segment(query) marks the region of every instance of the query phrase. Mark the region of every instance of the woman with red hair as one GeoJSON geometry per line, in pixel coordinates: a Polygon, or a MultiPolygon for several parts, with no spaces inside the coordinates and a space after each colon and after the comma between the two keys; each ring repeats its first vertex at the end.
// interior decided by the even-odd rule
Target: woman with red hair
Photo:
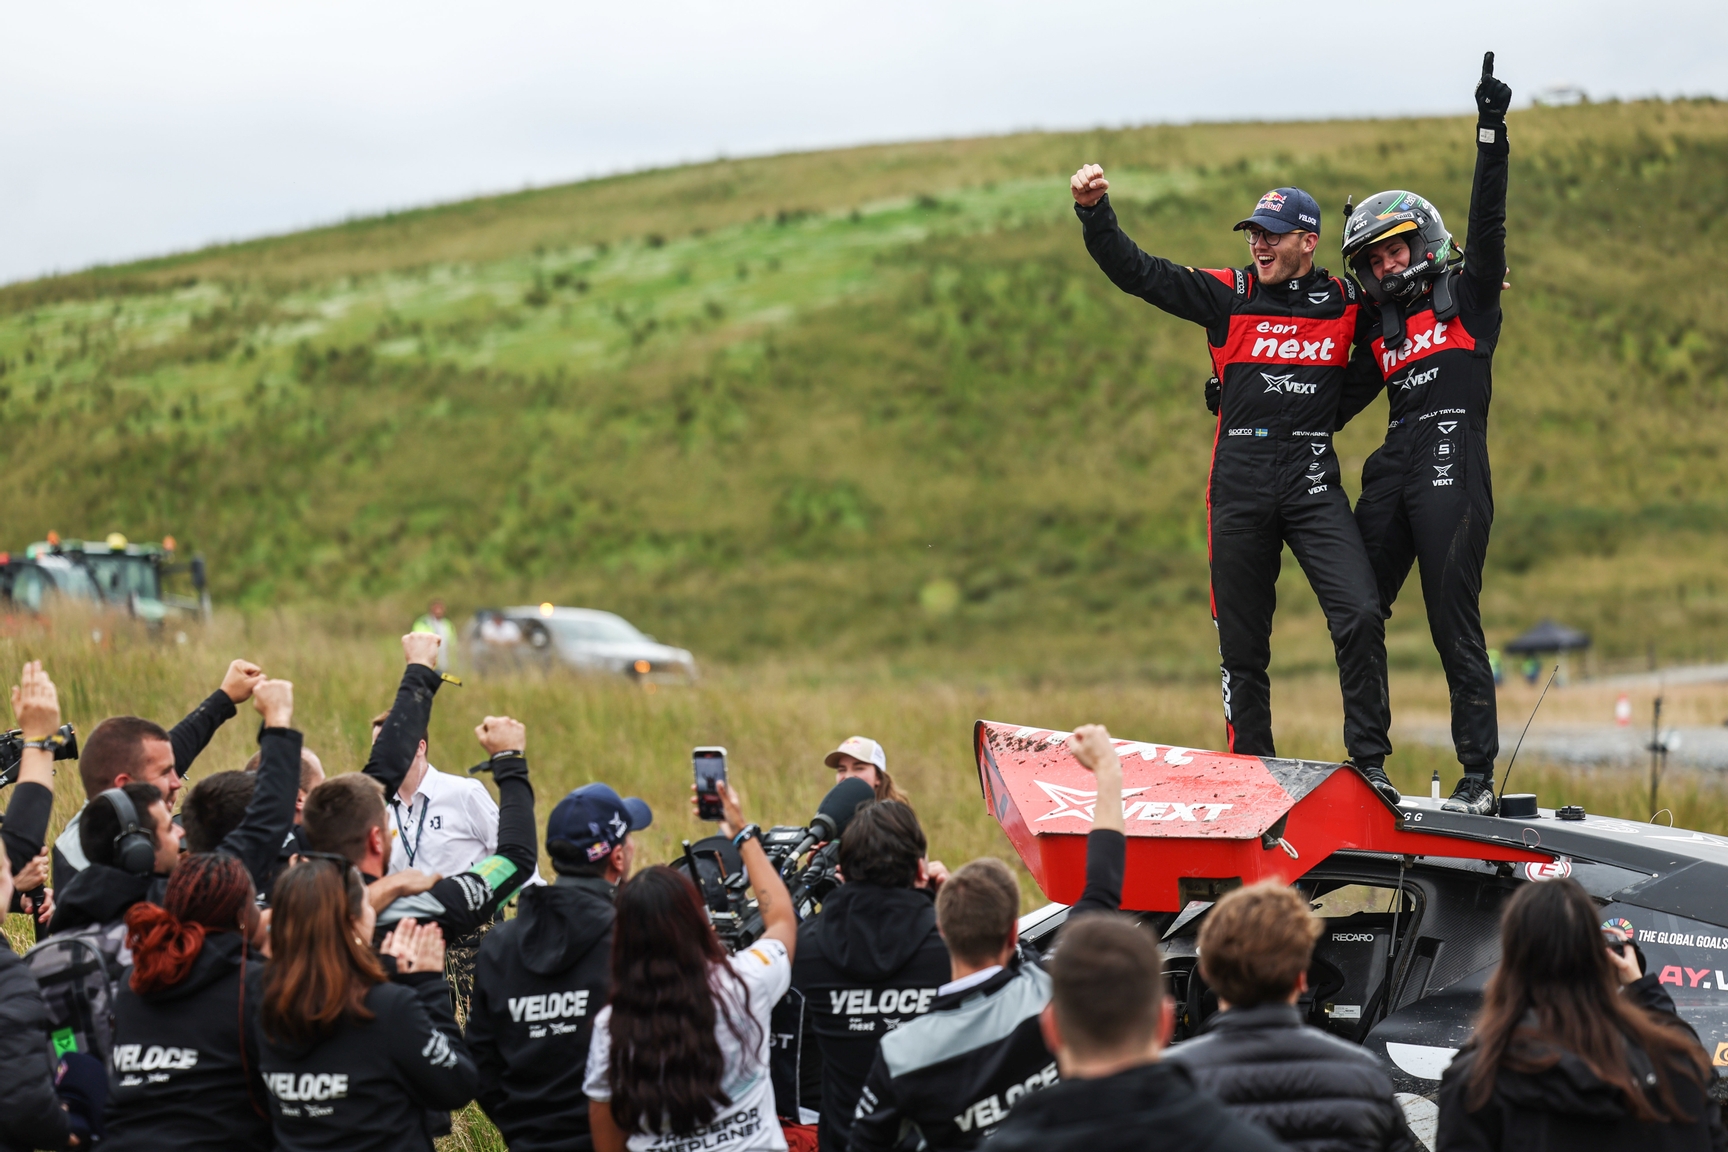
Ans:
{"type": "Polygon", "coordinates": [[[123,976],[115,1010],[116,1023],[103,1148],[121,1150],[172,1149],[176,1152],[268,1151],[273,1145],[254,1022],[262,991],[259,919],[253,885],[244,863],[222,852],[187,855],[171,875],[162,906],[136,903],[126,914],[131,966],[123,976]]]}

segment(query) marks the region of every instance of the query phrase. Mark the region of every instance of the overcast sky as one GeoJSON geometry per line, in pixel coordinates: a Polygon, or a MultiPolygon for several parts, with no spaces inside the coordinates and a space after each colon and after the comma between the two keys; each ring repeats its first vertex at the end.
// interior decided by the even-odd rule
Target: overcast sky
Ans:
{"type": "Polygon", "coordinates": [[[292,3],[16,2],[0,8],[0,282],[303,227],[354,215],[681,161],[897,139],[1205,119],[1363,116],[1466,111],[1482,51],[1491,47],[1521,102],[1548,85],[1576,83],[1594,98],[1728,93],[1728,6],[1717,0],[1632,4],[1617,0],[1455,0],[1442,4],[1117,0],[862,0],[592,3],[494,0],[486,4],[296,0],[292,3]]]}

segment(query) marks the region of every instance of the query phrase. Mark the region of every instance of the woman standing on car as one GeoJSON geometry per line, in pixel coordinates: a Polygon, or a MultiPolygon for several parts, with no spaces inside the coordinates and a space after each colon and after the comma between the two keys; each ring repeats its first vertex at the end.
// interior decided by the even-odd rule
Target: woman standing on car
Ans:
{"type": "Polygon", "coordinates": [[[260,1016],[263,1045],[261,1061],[280,1151],[433,1152],[429,1115],[462,1107],[474,1097],[478,1074],[451,1014],[449,989],[443,978],[443,939],[438,926],[403,920],[384,940],[379,950],[394,960],[396,974],[389,978],[370,945],[376,920],[360,872],[344,858],[320,853],[282,873],[272,893],[271,957],[266,966],[260,1016]]]}
{"type": "Polygon", "coordinates": [[[766,927],[760,939],[744,951],[729,957],[710,924],[702,899],[690,879],[666,865],[650,867],[618,887],[609,1004],[594,1019],[585,1085],[595,1152],[650,1152],[657,1149],[701,1149],[705,1152],[785,1152],[787,1143],[778,1120],[769,1072],[770,1012],[789,987],[798,927],[787,890],[761,848],[758,825],[744,825],[735,792],[719,783],[726,821],[743,829],[735,838],[766,927]]]}
{"type": "Polygon", "coordinates": [[[263,958],[254,945],[260,919],[250,874],[238,858],[221,852],[186,855],[172,875],[162,906],[139,902],[125,915],[132,960],[116,999],[111,1084],[103,1149],[137,1150],[171,1148],[179,1152],[226,1152],[231,1149],[268,1151],[273,1145],[254,1022],[248,1018],[261,1000],[263,958]]]}
{"type": "Polygon", "coordinates": [[[1502,958],[1489,984],[1474,1034],[1445,1072],[1439,1096],[1438,1152],[1510,1149],[1616,1148],[1647,1150],[1728,1148],[1718,1106],[1705,1094],[1713,1075],[1710,1059],[1654,976],[1641,975],[1637,952],[1623,933],[1600,928],[1600,910],[1574,880],[1527,883],[1508,903],[1502,918],[1502,958]]]}

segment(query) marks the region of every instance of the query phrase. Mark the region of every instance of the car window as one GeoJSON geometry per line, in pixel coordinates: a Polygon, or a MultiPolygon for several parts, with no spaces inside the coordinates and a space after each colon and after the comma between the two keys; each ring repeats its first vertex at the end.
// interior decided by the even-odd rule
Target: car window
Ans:
{"type": "Polygon", "coordinates": [[[547,622],[559,639],[565,642],[612,643],[629,643],[643,640],[641,633],[619,617],[555,618],[547,622]]]}
{"type": "Polygon", "coordinates": [[[49,557],[39,562],[38,570],[60,594],[76,599],[94,600],[99,598],[99,594],[89,575],[83,568],[57,557],[49,557]]]}
{"type": "MultiPolygon", "coordinates": [[[[1388,913],[1398,909],[1396,888],[1361,884],[1347,884],[1323,892],[1311,898],[1310,905],[1315,914],[1323,918],[1338,918],[1364,913],[1388,913]]],[[[1412,908],[1410,895],[1406,891],[1403,910],[1408,913],[1412,908]]]]}
{"type": "Polygon", "coordinates": [[[160,599],[155,569],[144,558],[119,555],[87,554],[85,560],[89,573],[105,599],[112,601],[125,601],[134,594],[149,599],[160,599]]]}

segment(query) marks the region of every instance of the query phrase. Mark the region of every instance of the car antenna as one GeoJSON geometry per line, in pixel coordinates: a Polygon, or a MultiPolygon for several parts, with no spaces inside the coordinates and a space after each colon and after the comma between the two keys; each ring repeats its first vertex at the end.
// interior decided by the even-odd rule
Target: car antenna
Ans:
{"type": "Polygon", "coordinates": [[[1496,798],[1496,811],[1499,807],[1499,800],[1503,798],[1513,765],[1524,738],[1527,734],[1536,713],[1545,698],[1546,693],[1557,675],[1560,666],[1557,662],[1535,705],[1509,761],[1507,770],[1503,778],[1499,794],[1496,798]]]}

